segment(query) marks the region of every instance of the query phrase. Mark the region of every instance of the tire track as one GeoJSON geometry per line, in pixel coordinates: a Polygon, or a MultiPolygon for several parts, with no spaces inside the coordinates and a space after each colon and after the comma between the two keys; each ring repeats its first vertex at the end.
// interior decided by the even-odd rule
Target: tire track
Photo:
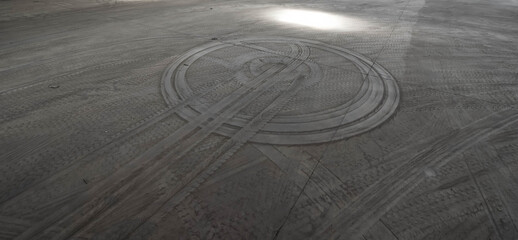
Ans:
{"type": "MultiPolygon", "coordinates": [[[[87,194],[94,196],[102,196],[109,195],[110,192],[117,196],[126,196],[137,182],[133,181],[136,177],[156,172],[163,168],[164,162],[169,156],[164,156],[164,151],[170,150],[171,146],[179,150],[171,152],[176,156],[181,156],[187,153],[201,139],[196,139],[188,136],[194,131],[198,129],[206,130],[197,132],[192,136],[201,137],[209,134],[216,129],[233,114],[239,111],[247,105],[242,102],[251,102],[275,83],[270,77],[288,68],[293,68],[294,57],[290,57],[291,63],[289,66],[281,67],[276,66],[266,71],[248,86],[243,86],[217,103],[209,112],[202,114],[192,121],[176,131],[172,134],[129,163],[116,173],[90,189],[87,194]],[[201,127],[206,121],[211,121],[209,127],[201,127]],[[183,141],[177,146],[173,146],[179,141],[187,137],[187,141],[183,141]],[[231,104],[236,102],[242,103],[235,105],[231,104]]],[[[70,228],[63,232],[61,236],[65,236],[75,232],[93,219],[106,208],[113,205],[114,201],[107,201],[103,198],[96,198],[85,204],[82,199],[70,204],[68,208],[64,207],[59,211],[35,225],[16,239],[28,239],[42,231],[55,222],[68,216],[72,218],[74,213],[83,212],[82,217],[75,221],[69,221],[63,220],[60,222],[73,222],[70,228]],[[70,215],[68,211],[73,212],[70,215]]],[[[302,54],[302,49],[298,48],[297,58],[302,54]]],[[[179,105],[187,106],[186,100],[179,105]]]]}
{"type": "MultiPolygon", "coordinates": [[[[14,196],[10,198],[0,202],[1,205],[14,201],[22,194],[30,189],[44,186],[61,177],[82,168],[85,165],[96,159],[101,154],[109,149],[115,148],[117,146],[122,144],[130,139],[137,134],[144,131],[150,127],[175,113],[180,109],[187,106],[197,99],[199,96],[190,95],[183,101],[159,111],[152,115],[147,117],[118,133],[107,143],[97,148],[71,165],[67,166],[51,176],[43,178],[18,193],[14,196]]],[[[206,88],[201,91],[200,96],[202,96],[218,89],[206,88]]],[[[226,79],[217,83],[219,85],[224,85],[229,83],[233,79],[226,79]]],[[[47,139],[48,143],[44,144],[37,148],[43,148],[52,142],[47,139]]],[[[62,135],[53,138],[55,142],[62,135]]]]}
{"type": "Polygon", "coordinates": [[[407,162],[401,165],[379,180],[364,191],[330,221],[324,222],[312,238],[315,239],[337,239],[345,237],[353,239],[359,236],[377,221],[380,217],[420,183],[423,179],[424,169],[441,167],[463,151],[475,145],[480,141],[493,134],[518,121],[518,114],[514,111],[510,110],[501,112],[492,115],[476,122],[466,127],[457,130],[449,134],[418,154],[407,162]]]}
{"type": "MultiPolygon", "coordinates": [[[[210,158],[206,159],[191,172],[188,177],[183,179],[181,184],[168,194],[162,195],[160,199],[156,201],[148,208],[137,215],[137,219],[142,219],[141,224],[151,219],[157,221],[164,215],[158,215],[159,211],[164,214],[170,212],[193,191],[195,190],[204,182],[236,152],[246,143],[269,121],[298,93],[299,90],[306,86],[302,85],[303,77],[296,76],[291,83],[289,88],[284,91],[267,107],[255,117],[214,153],[210,158]]],[[[307,59],[309,52],[301,58],[307,59]]]]}
{"type": "MultiPolygon", "coordinates": [[[[399,90],[394,78],[391,74],[380,65],[360,54],[349,50],[310,40],[283,38],[247,38],[245,39],[228,41],[202,46],[203,52],[206,54],[218,49],[224,48],[228,45],[248,48],[267,53],[272,53],[255,43],[273,43],[300,42],[308,46],[340,57],[347,61],[351,61],[358,70],[367,76],[365,82],[351,101],[332,108],[317,112],[292,116],[278,116],[268,124],[254,137],[253,142],[261,143],[286,145],[295,144],[307,144],[327,142],[333,134],[337,138],[346,138],[370,130],[387,120],[395,111],[399,103],[399,90]],[[334,128],[339,126],[338,133],[334,134],[334,128]],[[342,118],[347,112],[347,118],[342,118]],[[370,71],[371,75],[366,75],[370,71]]],[[[174,82],[164,82],[164,97],[167,101],[171,101],[186,92],[191,92],[185,76],[185,70],[176,73],[174,82]]],[[[223,135],[232,136],[236,129],[240,128],[252,118],[239,114],[217,132],[223,135]]],[[[307,61],[306,64],[313,78],[322,78],[322,73],[318,63],[314,61],[307,61]]],[[[193,61],[200,57],[200,49],[195,49],[184,56],[186,62],[193,61]]],[[[202,112],[209,107],[201,104],[194,106],[195,111],[202,112]]],[[[180,67],[178,63],[169,67],[170,71],[180,67]]],[[[188,114],[191,110],[186,109],[184,114],[188,114]]]]}

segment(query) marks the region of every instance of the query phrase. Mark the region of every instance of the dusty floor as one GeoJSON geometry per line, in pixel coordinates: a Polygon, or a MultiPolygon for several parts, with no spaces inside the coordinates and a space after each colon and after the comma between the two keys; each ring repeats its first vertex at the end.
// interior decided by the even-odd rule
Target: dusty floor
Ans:
{"type": "Polygon", "coordinates": [[[518,239],[518,0],[371,0],[353,1],[195,0],[170,1],[4,0],[0,2],[0,239],[402,239],[518,239]]]}

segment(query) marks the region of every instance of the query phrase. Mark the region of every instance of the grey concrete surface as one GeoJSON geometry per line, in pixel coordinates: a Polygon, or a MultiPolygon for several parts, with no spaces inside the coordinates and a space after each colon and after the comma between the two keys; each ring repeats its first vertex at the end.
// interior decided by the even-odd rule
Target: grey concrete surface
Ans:
{"type": "Polygon", "coordinates": [[[518,239],[518,1],[514,0],[333,0],[325,1],[227,0],[141,0],[119,1],[5,0],[0,2],[0,239],[328,239],[397,240],[410,239],[518,239]]]}

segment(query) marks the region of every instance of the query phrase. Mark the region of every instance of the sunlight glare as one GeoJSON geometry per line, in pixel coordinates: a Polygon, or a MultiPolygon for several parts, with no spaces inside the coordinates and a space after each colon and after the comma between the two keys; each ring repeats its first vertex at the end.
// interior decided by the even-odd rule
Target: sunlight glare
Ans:
{"type": "Polygon", "coordinates": [[[308,10],[292,9],[278,9],[271,12],[271,16],[276,20],[285,23],[299,25],[321,30],[353,31],[361,30],[364,24],[360,21],[355,19],[333,14],[317,11],[308,10]]]}

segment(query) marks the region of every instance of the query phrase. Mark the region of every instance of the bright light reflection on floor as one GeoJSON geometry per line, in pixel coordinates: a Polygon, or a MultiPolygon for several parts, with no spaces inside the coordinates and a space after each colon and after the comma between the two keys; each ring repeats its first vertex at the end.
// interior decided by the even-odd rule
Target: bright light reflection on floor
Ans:
{"type": "Polygon", "coordinates": [[[365,25],[362,21],[344,16],[317,11],[296,9],[278,9],[269,13],[270,17],[272,17],[276,20],[285,23],[304,26],[316,29],[323,30],[350,31],[356,31],[364,29],[365,25]]]}

